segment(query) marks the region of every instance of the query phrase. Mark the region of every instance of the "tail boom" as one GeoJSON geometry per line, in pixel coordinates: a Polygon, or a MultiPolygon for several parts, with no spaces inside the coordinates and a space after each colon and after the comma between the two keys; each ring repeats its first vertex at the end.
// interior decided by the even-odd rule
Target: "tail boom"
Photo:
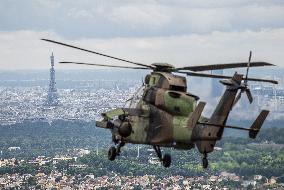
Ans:
{"type": "Polygon", "coordinates": [[[200,116],[203,109],[205,105],[202,102],[197,108],[196,113],[194,112],[191,116],[188,123],[188,127],[193,128],[192,136],[191,140],[195,142],[198,148],[201,153],[208,153],[213,151],[217,140],[221,139],[223,134],[224,128],[230,128],[240,130],[244,130],[249,131],[249,137],[255,139],[261,127],[269,112],[268,110],[263,110],[259,115],[250,128],[246,128],[234,126],[226,125],[227,120],[230,112],[233,108],[237,93],[241,86],[241,83],[243,76],[236,73],[232,78],[232,79],[224,81],[220,81],[227,87],[224,93],[212,115],[207,122],[201,121],[199,118],[198,123],[196,117],[200,116]]]}

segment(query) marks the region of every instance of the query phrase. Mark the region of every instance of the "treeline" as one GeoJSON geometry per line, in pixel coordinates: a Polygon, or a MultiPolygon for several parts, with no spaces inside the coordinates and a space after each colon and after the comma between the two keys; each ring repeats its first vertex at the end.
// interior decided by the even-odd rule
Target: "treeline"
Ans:
{"type": "MultiPolygon", "coordinates": [[[[155,153],[148,150],[152,146],[141,146],[140,157],[136,158],[137,153],[136,149],[137,145],[128,145],[123,148],[121,155],[116,161],[112,162],[108,161],[107,156],[107,148],[110,144],[111,138],[110,132],[107,130],[96,128],[94,122],[76,121],[65,121],[60,120],[50,123],[40,121],[36,122],[26,122],[9,126],[0,126],[0,149],[2,152],[1,158],[7,158],[16,157],[18,160],[22,158],[27,159],[40,155],[51,156],[61,153],[65,153],[74,148],[87,148],[94,150],[98,142],[100,146],[99,155],[92,153],[79,159],[79,163],[88,165],[87,169],[76,169],[68,166],[68,163],[59,163],[58,168],[67,169],[69,173],[79,173],[84,174],[93,173],[97,175],[108,175],[112,171],[124,175],[138,175],[151,174],[159,176],[176,175],[190,176],[215,174],[222,171],[234,172],[243,176],[249,176],[257,174],[263,175],[267,177],[276,176],[281,177],[284,173],[284,140],[283,142],[284,128],[275,127],[265,128],[261,131],[257,138],[253,140],[246,137],[226,137],[219,141],[217,145],[223,149],[219,151],[215,151],[209,155],[209,169],[205,171],[202,169],[201,160],[202,155],[195,149],[191,150],[176,150],[164,147],[162,151],[171,153],[172,157],[172,166],[166,170],[163,166],[152,165],[148,163],[149,157],[156,157],[155,153]],[[22,147],[20,151],[8,151],[7,149],[12,146],[22,147]],[[264,144],[265,141],[273,141],[276,145],[272,143],[264,144]],[[255,142],[259,144],[251,144],[255,142]]],[[[34,171],[34,166],[28,165],[16,167],[1,167],[0,174],[6,173],[34,171]]],[[[47,172],[51,170],[52,166],[48,166],[44,168],[36,168],[36,170],[43,170],[47,172]]]]}
{"type": "Polygon", "coordinates": [[[278,144],[284,144],[284,128],[276,127],[269,127],[271,128],[262,129],[264,130],[260,131],[258,138],[256,139],[258,142],[265,141],[271,141],[278,144]]]}
{"type": "Polygon", "coordinates": [[[220,147],[221,146],[225,143],[245,144],[252,143],[267,143],[284,144],[284,127],[268,127],[261,129],[261,130],[257,136],[256,139],[250,139],[248,135],[248,132],[244,131],[246,132],[241,131],[241,132],[234,130],[230,130],[223,138],[219,143],[220,147]]]}
{"type": "Polygon", "coordinates": [[[8,126],[0,126],[0,149],[4,157],[9,157],[13,156],[22,157],[31,157],[39,155],[44,155],[49,156],[53,155],[62,151],[66,153],[66,150],[76,148],[90,148],[95,147],[98,142],[102,146],[108,141],[104,140],[110,135],[109,131],[106,131],[95,127],[95,122],[75,121],[68,121],[58,120],[51,123],[41,121],[33,122],[27,121],[29,122],[20,123],[8,126]],[[14,151],[10,151],[6,150],[10,147],[20,147],[22,150],[14,151]]]}
{"type": "MultiPolygon", "coordinates": [[[[53,155],[61,151],[66,151],[67,149],[80,148],[86,147],[91,149],[95,148],[98,142],[99,147],[107,147],[111,142],[111,136],[110,131],[98,128],[95,127],[95,122],[89,122],[77,120],[75,121],[70,121],[58,120],[51,123],[40,121],[33,122],[29,121],[8,126],[0,126],[0,149],[2,152],[2,156],[6,157],[17,156],[23,157],[28,156],[46,155],[48,156],[53,155]],[[8,147],[21,147],[21,151],[7,151],[8,147]]],[[[225,143],[239,144],[246,144],[254,142],[258,143],[267,141],[276,143],[277,144],[284,144],[284,128],[272,127],[262,129],[256,139],[249,139],[247,133],[243,136],[225,136],[217,145],[223,147],[225,143]]]]}

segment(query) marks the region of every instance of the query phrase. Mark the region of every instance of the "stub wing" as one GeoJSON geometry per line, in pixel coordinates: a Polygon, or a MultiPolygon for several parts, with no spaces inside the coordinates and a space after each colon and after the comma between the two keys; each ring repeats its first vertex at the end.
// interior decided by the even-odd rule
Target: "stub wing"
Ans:
{"type": "Polygon", "coordinates": [[[115,108],[117,109],[113,109],[107,112],[101,114],[101,115],[103,118],[104,119],[100,121],[96,121],[96,127],[103,128],[109,128],[111,127],[109,122],[117,118],[118,118],[118,116],[125,114],[125,111],[121,108],[115,108]]]}
{"type": "Polygon", "coordinates": [[[149,116],[149,112],[146,110],[139,109],[133,108],[117,108],[101,114],[103,118],[103,120],[101,121],[96,121],[96,126],[102,128],[111,128],[110,125],[111,125],[110,122],[113,123],[118,119],[122,121],[127,117],[132,116],[147,117],[149,116]]]}
{"type": "Polygon", "coordinates": [[[114,117],[124,114],[125,114],[125,111],[121,108],[115,108],[117,109],[113,109],[107,112],[100,114],[102,115],[104,119],[114,119],[114,117]]]}
{"type": "Polygon", "coordinates": [[[96,127],[103,128],[108,128],[107,125],[107,121],[96,121],[96,127]]]}

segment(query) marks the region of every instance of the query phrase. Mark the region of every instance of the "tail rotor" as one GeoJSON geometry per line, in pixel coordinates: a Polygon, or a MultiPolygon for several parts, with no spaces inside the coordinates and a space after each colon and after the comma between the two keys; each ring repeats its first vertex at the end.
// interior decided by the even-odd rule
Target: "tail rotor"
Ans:
{"type": "Polygon", "coordinates": [[[248,87],[248,76],[251,60],[252,55],[252,51],[250,51],[249,57],[247,65],[246,76],[243,83],[239,86],[240,91],[236,97],[233,105],[236,105],[239,100],[240,100],[242,93],[246,92],[247,97],[250,103],[254,102],[253,101],[252,93],[251,92],[249,88],[248,87]]]}

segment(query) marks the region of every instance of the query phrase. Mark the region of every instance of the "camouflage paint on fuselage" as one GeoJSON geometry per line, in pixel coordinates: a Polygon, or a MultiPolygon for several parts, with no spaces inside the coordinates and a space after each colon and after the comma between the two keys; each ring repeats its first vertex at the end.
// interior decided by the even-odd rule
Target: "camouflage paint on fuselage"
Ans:
{"type": "MultiPolygon", "coordinates": [[[[110,120],[114,119],[115,114],[120,114],[125,113],[128,115],[129,121],[132,127],[132,134],[128,137],[124,138],[124,141],[128,143],[157,145],[164,146],[174,146],[178,148],[183,148],[187,149],[192,147],[192,142],[190,142],[192,130],[187,128],[187,124],[190,113],[195,109],[198,97],[186,92],[187,86],[185,77],[174,75],[170,73],[159,72],[155,72],[150,75],[146,76],[145,83],[146,81],[146,86],[143,97],[137,105],[136,109],[141,111],[145,114],[139,115],[132,115],[122,109],[109,111],[106,114],[110,120]]],[[[114,123],[120,123],[119,119],[115,118],[114,123]]],[[[112,130],[114,135],[118,135],[116,130],[112,130]]]]}
{"type": "MultiPolygon", "coordinates": [[[[188,122],[197,105],[198,97],[187,92],[187,86],[185,77],[179,76],[164,72],[154,72],[144,78],[146,85],[142,99],[140,100],[135,109],[124,108],[118,109],[105,113],[103,121],[97,123],[98,127],[102,127],[107,128],[107,125],[102,123],[105,122],[112,121],[117,127],[121,126],[123,122],[129,122],[132,127],[132,132],[129,136],[124,138],[119,136],[118,130],[112,130],[113,136],[119,137],[125,143],[143,144],[156,145],[168,147],[173,147],[179,149],[189,149],[197,145],[200,152],[205,153],[213,151],[216,141],[220,139],[224,130],[217,127],[197,124],[195,127],[188,127],[188,122]],[[127,121],[123,121],[116,116],[122,113],[129,119],[127,121]]],[[[228,87],[215,110],[210,119],[201,116],[198,121],[205,122],[210,122],[224,125],[225,124],[230,111],[238,89],[228,87]]],[[[235,75],[232,79],[234,82],[240,84],[242,77],[241,75],[235,75]]]]}

